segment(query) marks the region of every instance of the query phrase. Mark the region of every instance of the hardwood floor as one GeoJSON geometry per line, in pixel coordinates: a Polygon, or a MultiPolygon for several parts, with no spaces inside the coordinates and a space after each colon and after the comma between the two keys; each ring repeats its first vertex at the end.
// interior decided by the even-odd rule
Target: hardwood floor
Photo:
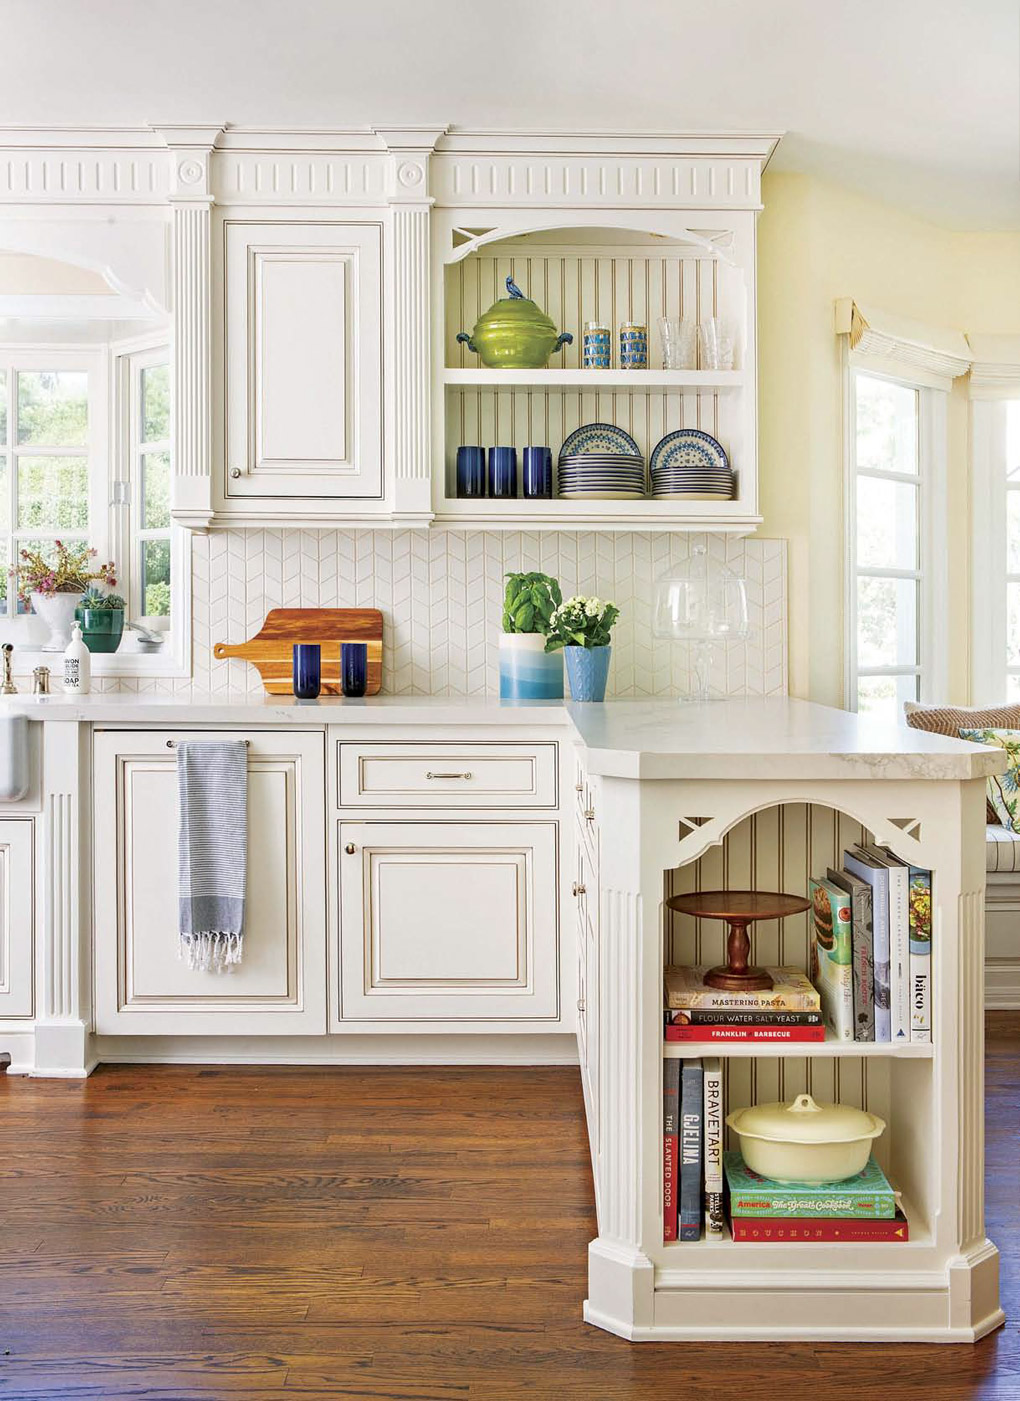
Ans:
{"type": "Polygon", "coordinates": [[[630,1345],[581,1323],[586,1247],[595,1223],[577,1072],[564,1069],[244,1069],[128,1067],[100,1069],[87,1083],[0,1080],[0,1398],[101,1398],[105,1401],[312,1401],[324,1397],[584,1401],[624,1398],[860,1401],[1020,1397],[1018,1177],[1020,1013],[988,1015],[989,1231],[1003,1251],[1006,1328],[976,1346],[630,1345]]]}

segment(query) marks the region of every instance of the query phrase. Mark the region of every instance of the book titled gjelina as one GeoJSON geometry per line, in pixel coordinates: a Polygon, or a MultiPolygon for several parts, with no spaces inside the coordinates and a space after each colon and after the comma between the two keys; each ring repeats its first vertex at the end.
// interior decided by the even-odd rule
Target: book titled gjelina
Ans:
{"type": "Polygon", "coordinates": [[[703,1067],[700,1059],[684,1061],[681,1080],[680,1154],[679,1241],[696,1241],[700,1239],[702,1219],[702,1137],[703,1115],[703,1067]]]}

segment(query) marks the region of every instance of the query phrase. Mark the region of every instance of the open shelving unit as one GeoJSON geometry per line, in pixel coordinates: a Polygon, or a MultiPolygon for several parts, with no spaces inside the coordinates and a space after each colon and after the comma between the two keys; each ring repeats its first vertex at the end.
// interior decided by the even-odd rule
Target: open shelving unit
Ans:
{"type": "Polygon", "coordinates": [[[435,284],[442,299],[434,317],[434,508],[437,525],[520,530],[690,530],[745,534],[758,526],[754,298],[754,223],[743,211],[705,220],[664,210],[642,226],[624,227],[622,214],[609,225],[582,221],[580,213],[554,227],[528,228],[534,212],[515,211],[494,227],[477,230],[469,219],[436,213],[435,284]],[[459,445],[549,446],[555,460],[567,434],[589,422],[611,422],[634,436],[647,462],[660,438],[679,427],[699,428],[721,441],[737,477],[734,500],[526,500],[459,500],[456,495],[456,452],[459,445]],[[505,293],[507,275],[575,340],[541,369],[490,369],[455,338],[505,293]],[[664,370],[657,320],[662,315],[685,316],[695,321],[721,315],[739,329],[734,370],[664,370]],[[629,319],[649,327],[649,369],[583,369],[582,332],[587,320],[599,320],[612,327],[615,360],[618,325],[629,319]]]}

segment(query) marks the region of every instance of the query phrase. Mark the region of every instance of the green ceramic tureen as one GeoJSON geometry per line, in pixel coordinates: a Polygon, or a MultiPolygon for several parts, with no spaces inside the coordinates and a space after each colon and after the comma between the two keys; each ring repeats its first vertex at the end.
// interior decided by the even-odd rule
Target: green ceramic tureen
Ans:
{"type": "Polygon", "coordinates": [[[510,276],[506,278],[506,286],[509,296],[495,302],[479,319],[470,335],[464,332],[457,334],[457,342],[466,343],[469,349],[477,353],[485,366],[493,368],[544,368],[553,352],[574,340],[570,333],[558,334],[551,318],[521,292],[510,276]]]}

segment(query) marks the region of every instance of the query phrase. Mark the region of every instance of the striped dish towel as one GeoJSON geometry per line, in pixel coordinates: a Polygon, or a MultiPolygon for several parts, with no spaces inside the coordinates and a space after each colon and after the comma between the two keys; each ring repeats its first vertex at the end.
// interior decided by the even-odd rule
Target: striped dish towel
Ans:
{"type": "Polygon", "coordinates": [[[177,744],[179,815],[179,953],[190,969],[220,972],[242,960],[247,846],[247,747],[244,741],[179,742],[177,744]]]}

